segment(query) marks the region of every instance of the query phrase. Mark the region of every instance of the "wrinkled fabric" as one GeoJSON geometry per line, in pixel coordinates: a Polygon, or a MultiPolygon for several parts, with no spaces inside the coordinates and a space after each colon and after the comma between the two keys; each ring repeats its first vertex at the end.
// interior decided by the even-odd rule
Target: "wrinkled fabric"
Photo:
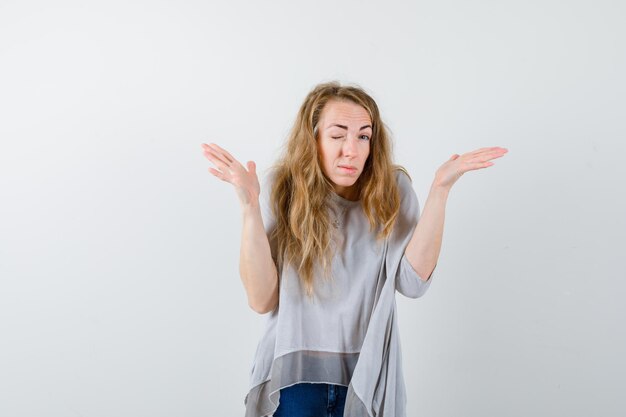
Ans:
{"type": "MultiPolygon", "coordinates": [[[[324,280],[319,272],[321,267],[316,266],[315,294],[312,300],[307,297],[298,275],[291,266],[285,266],[281,272],[279,291],[279,303],[276,309],[266,315],[265,330],[257,346],[251,370],[249,391],[245,397],[246,417],[271,416],[278,406],[280,399],[280,389],[301,382],[320,382],[348,386],[343,417],[406,417],[406,394],[402,369],[402,359],[396,314],[395,291],[413,299],[421,297],[430,286],[434,272],[427,281],[422,281],[403,253],[417,224],[420,213],[419,203],[408,176],[400,170],[396,170],[396,177],[401,195],[401,209],[392,233],[386,240],[377,242],[359,201],[351,201],[333,193],[328,202],[331,218],[339,220],[339,227],[333,230],[332,280],[324,280]]],[[[263,221],[275,261],[277,244],[270,235],[276,224],[269,205],[272,176],[271,172],[265,179],[260,200],[263,221]]]]}

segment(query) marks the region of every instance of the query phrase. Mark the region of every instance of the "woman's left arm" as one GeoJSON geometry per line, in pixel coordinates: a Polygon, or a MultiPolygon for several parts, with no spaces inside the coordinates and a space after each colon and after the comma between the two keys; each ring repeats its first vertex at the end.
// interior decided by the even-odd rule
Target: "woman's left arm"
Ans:
{"type": "Polygon", "coordinates": [[[482,169],[494,165],[490,160],[501,157],[509,151],[505,148],[493,147],[480,149],[460,155],[455,154],[438,169],[423,210],[412,236],[405,250],[405,254],[410,264],[420,277],[427,277],[424,281],[428,280],[437,263],[441,248],[447,199],[452,185],[467,171],[482,169]]]}

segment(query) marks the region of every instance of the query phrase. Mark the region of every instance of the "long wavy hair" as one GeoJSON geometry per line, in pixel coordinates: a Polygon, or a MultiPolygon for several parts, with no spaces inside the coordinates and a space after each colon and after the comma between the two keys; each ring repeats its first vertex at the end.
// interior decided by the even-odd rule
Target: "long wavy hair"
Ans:
{"type": "Polygon", "coordinates": [[[370,139],[370,152],[356,185],[363,210],[369,221],[371,233],[376,233],[376,239],[380,241],[387,238],[392,230],[400,209],[400,197],[394,171],[399,168],[408,174],[403,167],[393,164],[390,135],[380,116],[378,107],[373,98],[357,85],[342,86],[337,80],[317,85],[309,92],[301,106],[290,132],[281,157],[270,167],[274,179],[270,195],[270,206],[276,219],[276,226],[271,237],[277,241],[277,263],[280,278],[283,265],[291,264],[298,273],[308,296],[312,296],[314,284],[314,266],[319,261],[323,267],[324,277],[328,277],[333,254],[331,247],[331,220],[327,209],[329,196],[334,190],[332,181],[321,170],[321,158],[317,146],[319,122],[323,108],[331,100],[344,100],[360,105],[368,111],[372,124],[372,135],[370,139]]]}

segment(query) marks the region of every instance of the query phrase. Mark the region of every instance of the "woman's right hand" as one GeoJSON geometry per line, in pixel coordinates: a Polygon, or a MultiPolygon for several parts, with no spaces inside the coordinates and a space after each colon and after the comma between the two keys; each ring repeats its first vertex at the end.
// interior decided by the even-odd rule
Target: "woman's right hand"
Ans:
{"type": "Polygon", "coordinates": [[[260,191],[260,187],[256,171],[256,166],[254,161],[247,161],[247,169],[231,155],[225,150],[213,143],[209,144],[202,143],[202,147],[206,158],[210,160],[219,169],[208,168],[209,172],[218,178],[234,185],[242,206],[251,205],[258,205],[260,191]]]}

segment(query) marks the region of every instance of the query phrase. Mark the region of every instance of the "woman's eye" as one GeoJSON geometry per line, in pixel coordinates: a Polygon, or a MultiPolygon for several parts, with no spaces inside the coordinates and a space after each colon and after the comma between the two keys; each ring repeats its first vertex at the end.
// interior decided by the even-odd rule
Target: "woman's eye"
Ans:
{"type": "MultiPolygon", "coordinates": [[[[362,138],[364,137],[367,139],[365,140],[370,140],[370,137],[367,135],[363,135],[359,136],[362,138]]],[[[331,138],[335,139],[339,139],[343,137],[344,136],[340,136],[336,137],[335,136],[331,136],[331,138]]]]}

